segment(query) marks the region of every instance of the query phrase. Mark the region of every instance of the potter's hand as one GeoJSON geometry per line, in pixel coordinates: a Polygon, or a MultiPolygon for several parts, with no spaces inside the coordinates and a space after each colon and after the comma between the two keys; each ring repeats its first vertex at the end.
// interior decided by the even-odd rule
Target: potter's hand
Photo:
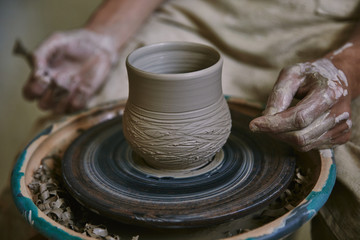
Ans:
{"type": "Polygon", "coordinates": [[[124,45],[130,38],[142,25],[145,20],[164,0],[123,0],[121,1],[115,0],[104,1],[81,30],[59,33],[53,35],[41,45],[33,55],[33,59],[26,58],[33,67],[33,71],[23,90],[25,97],[31,100],[38,100],[40,108],[45,109],[50,109],[59,113],[75,111],[84,107],[87,101],[103,84],[112,64],[116,62],[118,53],[124,45]]]}
{"type": "Polygon", "coordinates": [[[117,51],[110,39],[102,35],[84,29],[66,32],[55,33],[44,42],[33,54],[33,68],[29,79],[25,85],[23,91],[24,96],[30,100],[37,100],[40,108],[46,110],[52,110],[57,113],[70,112],[78,110],[84,107],[89,99],[101,86],[104,82],[112,65],[117,59],[117,51]]]}
{"type": "Polygon", "coordinates": [[[320,149],[332,147],[344,143],[349,140],[352,123],[351,120],[351,111],[350,107],[351,97],[349,93],[347,79],[345,75],[341,70],[336,68],[330,59],[324,58],[311,63],[301,63],[282,70],[270,96],[263,116],[255,119],[250,123],[250,130],[257,132],[265,132],[296,147],[302,151],[308,151],[312,149],[320,149]],[[303,98],[295,106],[289,107],[295,95],[303,98]]]}

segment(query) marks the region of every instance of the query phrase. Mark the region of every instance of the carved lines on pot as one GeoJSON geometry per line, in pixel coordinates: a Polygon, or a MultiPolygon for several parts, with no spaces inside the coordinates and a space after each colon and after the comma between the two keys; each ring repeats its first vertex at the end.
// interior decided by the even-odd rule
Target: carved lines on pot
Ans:
{"type": "Polygon", "coordinates": [[[127,139],[137,139],[129,143],[135,152],[142,154],[148,164],[155,168],[176,169],[189,169],[199,167],[199,162],[206,164],[210,161],[216,152],[218,152],[225,143],[230,133],[231,123],[230,115],[224,98],[222,98],[210,108],[214,108],[214,111],[204,111],[203,115],[187,113],[183,114],[176,120],[168,119],[168,114],[161,115],[161,113],[153,113],[140,108],[128,102],[124,116],[124,134],[127,139]],[[158,118],[152,118],[154,114],[158,118]]]}

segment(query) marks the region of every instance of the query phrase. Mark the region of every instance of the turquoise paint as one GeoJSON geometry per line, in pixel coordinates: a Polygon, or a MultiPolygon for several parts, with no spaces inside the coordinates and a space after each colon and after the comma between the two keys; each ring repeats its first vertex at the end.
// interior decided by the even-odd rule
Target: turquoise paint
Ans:
{"type": "Polygon", "coordinates": [[[330,167],[328,177],[324,185],[320,191],[312,191],[307,197],[305,203],[292,210],[290,215],[282,222],[286,224],[285,225],[274,229],[272,233],[257,237],[248,238],[245,240],[254,240],[277,239],[283,237],[297,229],[312,218],[326,202],[330,195],[336,180],[336,167],[334,159],[334,154],[332,154],[332,163],[330,167]]]}
{"type": "Polygon", "coordinates": [[[20,185],[21,180],[24,178],[24,172],[21,172],[21,169],[24,163],[27,153],[27,148],[37,139],[41,136],[48,135],[51,131],[53,127],[49,127],[36,136],[26,147],[21,153],[18,158],[15,166],[12,173],[11,179],[11,183],[12,193],[16,206],[28,222],[40,232],[46,236],[51,239],[72,240],[81,240],[82,238],[71,235],[63,230],[56,227],[51,224],[44,219],[38,216],[38,209],[31,199],[26,197],[22,195],[20,185]],[[31,214],[31,219],[29,219],[29,214],[31,214]]]}
{"type": "Polygon", "coordinates": [[[335,183],[336,179],[336,167],[334,163],[334,161],[331,166],[329,171],[329,175],[327,180],[326,183],[321,190],[316,192],[314,191],[310,193],[306,199],[307,200],[309,201],[307,208],[310,214],[309,215],[309,219],[310,219],[314,216],[315,212],[310,210],[314,210],[317,212],[325,203],[328,199],[335,183]]]}
{"type": "Polygon", "coordinates": [[[11,179],[11,185],[12,193],[15,200],[18,195],[22,195],[20,191],[20,183],[21,179],[24,175],[24,173],[20,171],[22,167],[26,156],[28,147],[36,140],[42,136],[47,135],[51,133],[53,127],[49,125],[49,127],[40,132],[37,136],[30,141],[25,148],[21,153],[19,156],[12,172],[11,179]]]}

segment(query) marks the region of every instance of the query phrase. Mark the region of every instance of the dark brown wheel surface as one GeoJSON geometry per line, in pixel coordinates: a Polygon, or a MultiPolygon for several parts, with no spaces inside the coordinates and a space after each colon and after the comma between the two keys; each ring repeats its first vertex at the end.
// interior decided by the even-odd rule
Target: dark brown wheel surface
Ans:
{"type": "Polygon", "coordinates": [[[253,134],[248,129],[249,117],[231,108],[232,130],[229,139],[212,163],[192,171],[168,174],[150,168],[140,158],[133,154],[123,135],[121,116],[96,125],[83,133],[71,144],[64,156],[62,167],[64,181],[67,188],[74,198],[91,210],[100,214],[125,223],[164,228],[193,227],[200,227],[220,223],[247,215],[264,207],[281,194],[292,178],[295,167],[295,160],[290,148],[271,139],[264,135],[253,134]]]}

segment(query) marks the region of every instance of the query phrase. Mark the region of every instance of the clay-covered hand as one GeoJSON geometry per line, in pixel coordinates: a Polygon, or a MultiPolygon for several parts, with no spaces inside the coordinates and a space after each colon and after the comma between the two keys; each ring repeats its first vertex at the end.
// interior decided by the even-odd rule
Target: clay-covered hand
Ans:
{"type": "Polygon", "coordinates": [[[250,123],[250,130],[257,132],[265,132],[276,138],[284,141],[294,146],[301,151],[308,151],[312,149],[317,149],[330,148],[348,141],[350,137],[350,130],[352,125],[351,118],[351,107],[350,109],[351,98],[347,79],[344,73],[334,65],[330,59],[323,58],[316,61],[297,64],[282,70],[270,96],[263,116],[255,119],[250,123]],[[295,106],[291,106],[294,96],[302,98],[295,106]]]}
{"type": "Polygon", "coordinates": [[[49,37],[33,54],[33,68],[30,76],[23,89],[24,97],[30,100],[38,100],[39,107],[44,110],[52,110],[57,113],[72,112],[83,108],[91,96],[101,87],[105,80],[113,63],[117,61],[117,51],[111,39],[99,34],[85,29],[56,33],[49,37]]]}

